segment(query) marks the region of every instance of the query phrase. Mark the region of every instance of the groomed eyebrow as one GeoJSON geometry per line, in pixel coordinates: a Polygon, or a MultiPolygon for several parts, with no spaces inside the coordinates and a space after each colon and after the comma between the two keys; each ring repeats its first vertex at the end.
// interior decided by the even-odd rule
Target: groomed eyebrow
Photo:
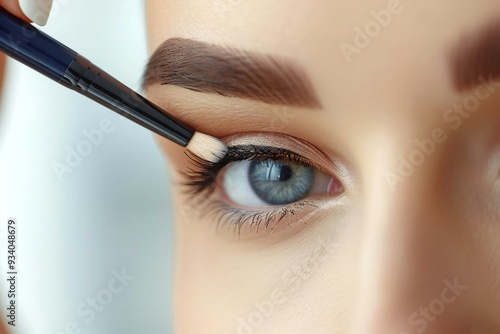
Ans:
{"type": "Polygon", "coordinates": [[[500,75],[500,17],[495,20],[488,23],[480,29],[471,33],[465,34],[461,37],[456,45],[451,49],[449,61],[454,88],[458,91],[462,92],[475,87],[486,81],[494,79],[500,75]]]}
{"type": "Polygon", "coordinates": [[[153,84],[174,85],[198,92],[219,94],[223,96],[244,98],[262,101],[266,103],[314,108],[320,108],[320,103],[310,81],[304,71],[296,64],[287,59],[245,51],[229,47],[219,46],[189,39],[173,38],[165,41],[152,55],[146,68],[142,83],[145,89],[153,84]]]}

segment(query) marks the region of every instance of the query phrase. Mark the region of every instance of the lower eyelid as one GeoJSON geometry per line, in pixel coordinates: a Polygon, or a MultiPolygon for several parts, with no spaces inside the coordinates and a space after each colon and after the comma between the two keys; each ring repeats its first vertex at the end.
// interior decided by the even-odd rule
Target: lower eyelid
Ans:
{"type": "MultiPolygon", "coordinates": [[[[212,193],[201,205],[196,205],[200,219],[214,225],[218,235],[222,237],[230,237],[230,239],[242,240],[268,237],[272,235],[280,236],[279,238],[286,237],[292,233],[298,232],[303,227],[317,215],[331,207],[341,206],[345,205],[344,196],[339,192],[332,202],[332,195],[323,191],[310,195],[306,198],[290,204],[281,206],[269,206],[258,208],[245,208],[236,206],[227,198],[223,191],[219,188],[212,193]]],[[[220,181],[217,181],[216,187],[220,187],[220,181]]],[[[337,178],[324,174],[334,180],[337,178]]]]}
{"type": "Polygon", "coordinates": [[[284,232],[286,230],[297,228],[307,220],[311,219],[316,212],[321,209],[324,203],[320,198],[312,198],[297,202],[281,207],[272,207],[267,210],[260,211],[247,210],[234,207],[220,200],[215,200],[210,203],[209,214],[207,218],[214,219],[215,221],[218,234],[229,235],[238,239],[250,239],[267,236],[284,232]]]}
{"type": "MultiPolygon", "coordinates": [[[[279,234],[286,234],[288,230],[299,230],[305,223],[313,218],[313,216],[331,203],[332,196],[324,191],[318,192],[296,202],[280,206],[266,206],[259,208],[246,208],[233,204],[229,204],[231,201],[224,192],[219,190],[215,193],[204,212],[210,212],[204,219],[214,220],[218,234],[224,235],[228,235],[239,240],[256,238],[279,234]]],[[[340,199],[343,195],[335,196],[334,206],[344,202],[340,199]]],[[[336,179],[330,177],[332,181],[336,179]]]]}

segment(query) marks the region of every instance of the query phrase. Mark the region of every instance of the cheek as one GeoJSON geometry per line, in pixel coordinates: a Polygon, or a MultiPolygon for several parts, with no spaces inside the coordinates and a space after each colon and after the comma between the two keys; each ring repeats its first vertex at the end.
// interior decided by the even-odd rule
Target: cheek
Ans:
{"type": "MultiPolygon", "coordinates": [[[[174,204],[177,214],[175,225],[175,295],[174,306],[177,326],[176,330],[180,333],[237,333],[242,321],[249,324],[254,333],[260,332],[293,333],[323,332],[321,326],[334,323],[340,323],[351,305],[340,301],[352,300],[354,292],[354,270],[356,261],[355,242],[351,242],[349,230],[341,231],[332,227],[329,216],[311,223],[311,228],[283,242],[264,246],[254,242],[224,241],[214,233],[214,228],[207,219],[200,218],[178,195],[176,190],[174,204]],[[311,323],[310,319],[318,320],[311,323]]],[[[341,225],[350,226],[355,225],[349,220],[341,225]]]]}
{"type": "Polygon", "coordinates": [[[273,281],[273,274],[269,266],[276,259],[272,256],[255,257],[253,252],[246,247],[241,247],[236,243],[230,243],[222,242],[216,234],[214,224],[199,214],[199,210],[191,206],[183,198],[178,188],[174,186],[175,230],[175,282],[174,288],[175,294],[174,305],[177,328],[175,332],[184,333],[213,333],[236,332],[239,317],[244,315],[247,309],[251,307],[257,296],[265,296],[268,290],[272,287],[267,280],[273,281]],[[268,274],[263,276],[263,271],[268,274]]]}

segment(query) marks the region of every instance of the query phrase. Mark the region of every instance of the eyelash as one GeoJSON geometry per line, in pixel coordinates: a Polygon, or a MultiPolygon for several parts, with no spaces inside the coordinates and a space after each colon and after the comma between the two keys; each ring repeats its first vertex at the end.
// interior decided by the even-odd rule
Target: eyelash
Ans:
{"type": "Polygon", "coordinates": [[[225,203],[218,201],[212,203],[211,212],[217,216],[217,229],[222,230],[223,228],[232,227],[234,232],[239,238],[241,230],[245,223],[248,223],[250,232],[254,226],[257,235],[259,232],[259,228],[262,224],[266,231],[270,228],[272,231],[276,225],[289,215],[294,216],[299,212],[306,209],[307,207],[318,208],[318,206],[308,201],[304,200],[299,202],[293,203],[280,208],[267,211],[261,211],[241,210],[230,206],[225,203]]]}
{"type": "Polygon", "coordinates": [[[244,146],[235,146],[229,147],[226,155],[221,161],[214,163],[201,159],[189,153],[185,153],[189,156],[190,161],[195,168],[189,168],[187,172],[181,173],[185,175],[187,180],[183,185],[187,187],[188,192],[193,195],[200,194],[210,195],[214,189],[217,176],[222,169],[230,163],[245,160],[268,159],[278,160],[281,159],[287,159],[292,162],[300,164],[306,167],[312,167],[322,170],[308,159],[298,154],[286,149],[268,146],[246,145],[244,146]]]}
{"type": "MultiPolygon", "coordinates": [[[[314,164],[311,160],[286,149],[268,146],[246,145],[244,146],[233,146],[228,148],[228,153],[221,161],[214,163],[201,159],[191,154],[187,153],[193,167],[188,168],[187,172],[181,172],[185,177],[186,181],[181,184],[186,187],[186,193],[193,199],[201,198],[201,202],[195,202],[196,206],[203,205],[208,199],[215,189],[217,177],[222,169],[231,163],[246,160],[269,159],[277,160],[286,159],[292,162],[297,163],[309,168],[322,169],[314,164]]],[[[310,201],[304,200],[281,207],[269,210],[244,210],[230,206],[222,201],[219,200],[211,202],[208,211],[218,217],[217,222],[217,231],[228,226],[233,227],[239,238],[242,226],[248,222],[250,231],[255,226],[257,235],[259,232],[259,226],[263,224],[266,231],[271,225],[271,229],[287,216],[294,215],[299,211],[303,210],[307,207],[318,208],[310,201]]]]}

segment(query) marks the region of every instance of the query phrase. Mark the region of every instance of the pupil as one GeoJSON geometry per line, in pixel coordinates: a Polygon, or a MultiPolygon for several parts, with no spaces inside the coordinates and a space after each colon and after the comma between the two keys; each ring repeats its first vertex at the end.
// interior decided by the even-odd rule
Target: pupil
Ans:
{"type": "Polygon", "coordinates": [[[281,168],[278,180],[281,181],[286,181],[291,178],[292,174],[292,170],[290,166],[284,165],[280,167],[281,168]]]}
{"type": "Polygon", "coordinates": [[[268,170],[267,175],[267,179],[270,181],[277,181],[281,182],[289,180],[292,177],[293,171],[291,167],[287,165],[278,164],[274,162],[268,162],[267,166],[268,170]]]}

